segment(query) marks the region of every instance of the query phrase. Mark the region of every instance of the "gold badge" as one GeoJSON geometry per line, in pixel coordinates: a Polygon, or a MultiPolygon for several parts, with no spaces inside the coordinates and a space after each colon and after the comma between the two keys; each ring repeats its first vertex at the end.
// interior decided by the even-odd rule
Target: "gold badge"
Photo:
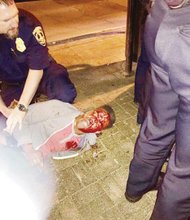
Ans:
{"type": "Polygon", "coordinates": [[[26,49],[26,47],[23,40],[20,38],[16,38],[16,42],[15,40],[16,45],[16,49],[21,52],[24,52],[26,49]]]}
{"type": "Polygon", "coordinates": [[[41,27],[39,26],[38,26],[34,29],[33,34],[34,36],[39,43],[40,44],[43,46],[46,46],[46,41],[44,33],[41,27]]]}

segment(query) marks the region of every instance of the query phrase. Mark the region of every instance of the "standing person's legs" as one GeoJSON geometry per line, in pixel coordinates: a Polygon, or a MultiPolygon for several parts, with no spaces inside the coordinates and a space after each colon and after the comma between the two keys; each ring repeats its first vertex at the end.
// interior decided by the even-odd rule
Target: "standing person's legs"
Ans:
{"type": "Polygon", "coordinates": [[[134,97],[134,101],[138,103],[141,103],[144,99],[143,100],[144,89],[146,82],[146,76],[147,72],[150,68],[150,62],[148,60],[146,52],[144,43],[142,43],[141,48],[141,53],[138,60],[137,67],[135,75],[135,82],[134,97]]]}
{"type": "Polygon", "coordinates": [[[151,219],[152,220],[187,220],[190,215],[190,104],[185,98],[181,98],[179,107],[179,111],[176,123],[176,144],[175,148],[172,152],[169,162],[167,171],[160,189],[158,193],[157,199],[151,219]]]}
{"type": "Polygon", "coordinates": [[[76,97],[77,94],[76,89],[74,85],[71,81],[69,77],[69,75],[67,71],[63,66],[56,64],[56,66],[54,66],[50,67],[47,71],[45,71],[44,77],[43,77],[39,87],[39,92],[40,92],[48,96],[48,99],[57,99],[65,102],[72,103],[76,97]]]}
{"type": "Polygon", "coordinates": [[[150,68],[149,68],[146,73],[144,85],[142,90],[141,91],[141,101],[138,103],[139,107],[138,105],[137,122],[138,124],[142,124],[146,116],[148,107],[151,94],[151,89],[152,85],[151,76],[150,68]]]}
{"type": "Polygon", "coordinates": [[[142,124],[146,115],[147,108],[147,104],[150,98],[150,92],[148,91],[150,87],[151,84],[149,78],[150,80],[150,63],[148,60],[148,59],[145,48],[144,42],[142,42],[141,48],[141,52],[140,56],[138,60],[137,68],[135,76],[135,82],[134,97],[134,101],[138,103],[139,104],[137,116],[137,122],[138,124],[142,124]]]}
{"type": "Polygon", "coordinates": [[[130,170],[126,190],[126,197],[137,197],[141,196],[150,190],[156,185],[161,168],[170,150],[170,145],[175,137],[175,132],[174,134],[175,127],[176,117],[178,109],[178,104],[179,102],[178,97],[171,88],[169,80],[166,72],[165,72],[160,68],[154,65],[154,71],[151,72],[152,80],[153,85],[151,91],[151,96],[146,118],[141,128],[135,147],[134,156],[130,165],[130,170]]]}

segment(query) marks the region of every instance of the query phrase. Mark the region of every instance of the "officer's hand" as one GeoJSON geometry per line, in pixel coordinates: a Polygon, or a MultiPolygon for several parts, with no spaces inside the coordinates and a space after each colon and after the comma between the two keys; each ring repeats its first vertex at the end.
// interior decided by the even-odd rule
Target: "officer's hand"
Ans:
{"type": "Polygon", "coordinates": [[[26,112],[21,111],[17,108],[14,108],[10,114],[6,122],[7,127],[4,129],[11,134],[12,134],[13,131],[17,125],[18,124],[20,130],[22,126],[22,122],[26,114],[26,112]]]}
{"type": "Polygon", "coordinates": [[[10,104],[8,107],[6,105],[2,105],[1,109],[1,113],[7,118],[9,117],[13,109],[17,106],[18,102],[18,101],[14,99],[10,104]]]}
{"type": "Polygon", "coordinates": [[[0,112],[7,118],[9,117],[12,111],[12,109],[6,107],[3,109],[4,110],[0,112]]]}

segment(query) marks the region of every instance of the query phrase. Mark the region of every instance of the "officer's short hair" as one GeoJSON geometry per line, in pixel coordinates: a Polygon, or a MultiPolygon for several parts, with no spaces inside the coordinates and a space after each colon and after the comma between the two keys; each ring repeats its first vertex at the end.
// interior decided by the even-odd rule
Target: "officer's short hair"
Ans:
{"type": "Polygon", "coordinates": [[[7,5],[7,6],[11,5],[15,3],[14,0],[0,0],[0,5],[7,5]]]}

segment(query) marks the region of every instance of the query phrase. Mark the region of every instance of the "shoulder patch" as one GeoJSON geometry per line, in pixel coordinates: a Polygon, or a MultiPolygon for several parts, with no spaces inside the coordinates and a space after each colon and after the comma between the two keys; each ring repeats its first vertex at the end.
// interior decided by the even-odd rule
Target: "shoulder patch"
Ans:
{"type": "Polygon", "coordinates": [[[32,32],[34,36],[40,45],[41,44],[42,46],[46,46],[46,41],[44,33],[41,27],[42,26],[38,26],[32,31],[34,32],[32,32]]]}
{"type": "Polygon", "coordinates": [[[16,42],[15,40],[16,45],[16,49],[21,52],[24,52],[26,49],[26,47],[23,40],[20,38],[16,38],[16,42]]]}

